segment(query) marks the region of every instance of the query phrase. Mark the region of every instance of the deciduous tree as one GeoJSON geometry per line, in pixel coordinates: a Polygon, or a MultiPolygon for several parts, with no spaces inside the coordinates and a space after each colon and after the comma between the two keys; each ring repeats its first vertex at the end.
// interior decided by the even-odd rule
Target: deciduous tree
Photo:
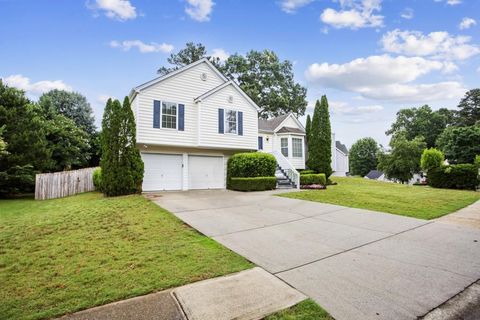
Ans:
{"type": "Polygon", "coordinates": [[[468,163],[473,163],[476,155],[480,153],[480,124],[464,127],[455,127],[453,126],[448,128],[438,137],[437,144],[440,149],[445,153],[445,157],[448,159],[449,163],[455,164],[468,163]]]}
{"type": "Polygon", "coordinates": [[[351,174],[356,175],[364,176],[368,174],[368,172],[377,168],[377,154],[379,151],[379,147],[376,141],[372,137],[368,137],[357,140],[350,149],[349,154],[349,168],[351,174]]]}

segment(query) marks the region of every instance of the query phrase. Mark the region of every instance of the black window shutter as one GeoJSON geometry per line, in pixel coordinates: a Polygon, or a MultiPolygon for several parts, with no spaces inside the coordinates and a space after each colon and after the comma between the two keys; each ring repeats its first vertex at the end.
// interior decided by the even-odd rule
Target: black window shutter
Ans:
{"type": "Polygon", "coordinates": [[[263,138],[264,137],[260,136],[258,138],[258,150],[263,150],[263,138]]]}
{"type": "Polygon", "coordinates": [[[239,110],[238,115],[238,135],[243,135],[243,112],[240,112],[239,110]]]}
{"type": "Polygon", "coordinates": [[[160,128],[160,101],[154,100],[153,117],[153,128],[160,128]]]}
{"type": "Polygon", "coordinates": [[[178,118],[179,116],[178,123],[178,130],[180,131],[184,131],[184,108],[185,110],[184,104],[178,104],[178,118]]]}
{"type": "Polygon", "coordinates": [[[225,133],[224,132],[224,109],[218,109],[218,132],[221,134],[225,133]]]}

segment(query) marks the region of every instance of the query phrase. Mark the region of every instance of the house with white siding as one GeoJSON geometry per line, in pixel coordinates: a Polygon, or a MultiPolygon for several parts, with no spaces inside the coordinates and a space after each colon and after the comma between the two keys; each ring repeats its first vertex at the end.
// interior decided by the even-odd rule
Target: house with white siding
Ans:
{"type": "Polygon", "coordinates": [[[144,191],[204,189],[226,188],[226,166],[228,158],[235,153],[261,150],[272,153],[277,160],[279,170],[292,182],[292,186],[298,187],[299,177],[298,169],[305,169],[305,130],[300,122],[291,114],[268,120],[258,120],[259,107],[241,89],[234,81],[227,78],[206,59],[202,59],[191,64],[133,88],[129,96],[135,117],[137,132],[137,145],[140,150],[145,167],[143,186],[144,191]]]}

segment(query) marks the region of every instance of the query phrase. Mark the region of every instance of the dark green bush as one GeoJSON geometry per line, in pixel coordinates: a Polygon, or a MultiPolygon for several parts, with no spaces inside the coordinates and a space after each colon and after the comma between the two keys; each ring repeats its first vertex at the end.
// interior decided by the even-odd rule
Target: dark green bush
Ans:
{"type": "Polygon", "coordinates": [[[102,175],[101,168],[98,168],[93,171],[93,183],[95,187],[96,190],[101,191],[102,189],[102,175]]]}
{"type": "Polygon", "coordinates": [[[300,185],[310,185],[315,184],[326,185],[326,175],[322,173],[318,174],[306,174],[300,175],[300,185]]]}
{"type": "Polygon", "coordinates": [[[275,175],[276,165],[276,161],[273,155],[265,153],[259,152],[252,153],[239,153],[234,155],[229,158],[227,168],[227,175],[230,177],[269,177],[275,175]]]}
{"type": "Polygon", "coordinates": [[[315,174],[316,172],[312,170],[307,170],[309,169],[300,171],[301,176],[302,175],[311,174],[315,174]]]}
{"type": "Polygon", "coordinates": [[[442,166],[439,168],[433,169],[428,171],[428,184],[433,187],[440,188],[460,189],[464,189],[475,190],[479,184],[478,173],[478,169],[475,165],[471,164],[457,164],[459,165],[442,166]]]}
{"type": "Polygon", "coordinates": [[[276,188],[276,177],[247,177],[249,178],[241,177],[235,177],[230,179],[230,189],[234,190],[243,191],[257,191],[272,190],[276,188]]]}

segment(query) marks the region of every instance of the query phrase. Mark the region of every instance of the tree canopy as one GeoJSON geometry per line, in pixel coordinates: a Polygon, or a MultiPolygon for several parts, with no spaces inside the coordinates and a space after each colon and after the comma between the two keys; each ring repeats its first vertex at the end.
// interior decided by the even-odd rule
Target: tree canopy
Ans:
{"type": "Polygon", "coordinates": [[[457,125],[462,126],[470,126],[480,123],[480,90],[478,87],[477,89],[473,89],[467,92],[464,97],[460,102],[458,106],[456,121],[457,125]]]}
{"type": "Polygon", "coordinates": [[[423,137],[418,136],[412,140],[408,140],[404,134],[399,134],[391,139],[390,145],[392,149],[390,152],[380,152],[378,155],[378,169],[384,172],[387,178],[398,181],[402,183],[408,183],[409,180],[412,179],[414,174],[420,172],[420,161],[423,150],[427,147],[423,137]]]}
{"type": "Polygon", "coordinates": [[[162,75],[199,60],[206,57],[222,72],[227,76],[235,80],[246,94],[261,108],[259,115],[263,118],[273,117],[293,112],[297,117],[304,115],[307,104],[306,95],[306,88],[295,82],[292,66],[291,62],[287,60],[281,61],[272,50],[256,51],[252,50],[245,55],[235,54],[230,56],[227,60],[223,62],[217,57],[208,56],[206,47],[200,43],[196,44],[189,42],[185,47],[176,53],[172,53],[167,60],[171,67],[163,67],[159,68],[158,73],[162,75]]]}
{"type": "Polygon", "coordinates": [[[434,147],[436,140],[438,137],[448,125],[452,124],[454,120],[454,112],[444,108],[434,111],[427,105],[417,108],[402,109],[397,112],[397,116],[395,121],[386,133],[388,135],[393,135],[393,137],[399,134],[404,134],[407,140],[412,140],[417,137],[423,137],[429,148],[434,147]]]}
{"type": "Polygon", "coordinates": [[[332,174],[331,162],[332,152],[331,128],[328,107],[327,97],[325,95],[321,97],[321,102],[317,100],[315,106],[314,113],[311,125],[311,131],[308,146],[309,154],[307,162],[308,168],[317,172],[318,173],[324,173],[327,178],[332,174]]]}
{"type": "Polygon", "coordinates": [[[476,155],[480,154],[480,124],[463,127],[456,127],[452,126],[447,128],[437,139],[437,145],[444,153],[449,162],[453,164],[468,163],[473,163],[476,155]]]}
{"type": "Polygon", "coordinates": [[[357,140],[350,149],[349,154],[349,170],[351,174],[356,175],[364,176],[368,174],[368,172],[377,168],[377,154],[379,151],[379,147],[376,141],[372,137],[368,137],[357,140]]]}
{"type": "Polygon", "coordinates": [[[47,114],[52,113],[58,113],[72,120],[82,130],[89,134],[93,134],[95,131],[95,126],[94,122],[93,111],[85,96],[81,95],[80,93],[54,89],[42,95],[39,99],[39,104],[47,114]]]}

